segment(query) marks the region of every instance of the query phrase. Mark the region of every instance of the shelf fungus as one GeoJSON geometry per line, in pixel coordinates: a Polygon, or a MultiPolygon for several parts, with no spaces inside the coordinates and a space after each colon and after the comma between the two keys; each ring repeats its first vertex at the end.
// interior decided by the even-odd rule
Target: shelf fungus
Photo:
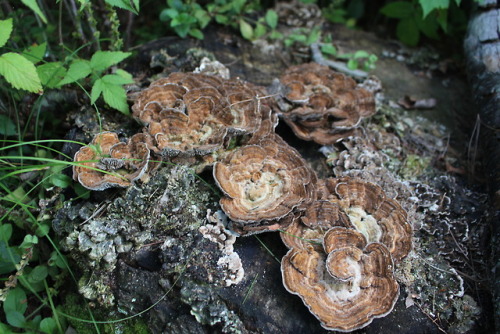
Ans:
{"type": "Polygon", "coordinates": [[[306,140],[311,140],[323,145],[329,145],[353,134],[362,119],[375,113],[375,100],[373,94],[367,90],[358,86],[353,79],[342,74],[333,71],[327,67],[312,63],[290,67],[273,87],[272,91],[280,93],[285,99],[277,99],[281,110],[281,116],[299,138],[306,140]]]}
{"type": "Polygon", "coordinates": [[[152,135],[162,156],[169,158],[178,157],[206,156],[222,148],[233,138],[237,136],[251,135],[258,130],[263,119],[271,116],[271,109],[257,98],[266,94],[261,88],[239,80],[229,80],[214,76],[192,73],[172,73],[168,77],[157,80],[139,94],[132,108],[134,117],[147,126],[146,131],[152,135]]]}
{"type": "Polygon", "coordinates": [[[275,133],[259,140],[256,144],[243,146],[233,152],[222,161],[215,163],[213,175],[218,185],[223,191],[225,195],[220,201],[223,210],[233,222],[232,229],[242,235],[251,234],[280,229],[290,224],[295,219],[295,213],[305,209],[316,197],[315,185],[316,181],[316,176],[298,152],[287,144],[275,133]]]}
{"type": "Polygon", "coordinates": [[[120,142],[116,133],[110,132],[104,132],[95,136],[90,145],[82,147],[75,155],[74,160],[76,164],[73,167],[73,178],[78,181],[85,187],[91,190],[104,190],[113,187],[128,187],[135,181],[140,179],[144,180],[148,178],[150,171],[158,166],[151,161],[151,152],[150,148],[152,144],[151,138],[144,134],[140,133],[133,136],[129,139],[127,143],[120,142]]]}
{"type": "Polygon", "coordinates": [[[382,317],[391,312],[399,294],[399,286],[393,275],[393,263],[390,252],[382,243],[368,243],[363,235],[355,230],[338,227],[333,227],[325,234],[321,248],[311,246],[304,248],[291,248],[281,262],[281,267],[284,285],[288,291],[299,296],[312,313],[319,319],[325,329],[347,332],[362,328],[371,323],[374,318],[382,317]]]}
{"type": "Polygon", "coordinates": [[[412,228],[410,224],[407,220],[407,213],[396,200],[387,197],[381,187],[375,184],[363,181],[359,179],[346,177],[347,178],[330,178],[325,180],[322,190],[321,198],[337,204],[345,213],[349,217],[349,221],[353,228],[362,233],[366,238],[368,242],[379,242],[387,246],[395,262],[399,262],[410,252],[412,245],[412,228]]]}

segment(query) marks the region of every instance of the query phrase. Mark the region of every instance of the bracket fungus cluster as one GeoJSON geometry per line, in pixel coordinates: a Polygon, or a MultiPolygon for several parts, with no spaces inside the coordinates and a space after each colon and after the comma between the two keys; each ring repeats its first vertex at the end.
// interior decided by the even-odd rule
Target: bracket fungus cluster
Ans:
{"type": "Polygon", "coordinates": [[[303,216],[296,220],[280,234],[282,239],[290,250],[282,261],[282,271],[284,283],[287,290],[300,296],[304,302],[325,328],[340,331],[351,331],[367,326],[374,318],[386,316],[392,309],[399,294],[398,285],[393,276],[393,262],[398,262],[409,253],[412,243],[412,229],[407,220],[406,211],[394,200],[386,197],[382,189],[377,185],[354,178],[328,179],[318,181],[318,199],[305,211],[303,216]]]}
{"type": "Polygon", "coordinates": [[[92,190],[104,190],[113,187],[128,187],[135,181],[140,179],[146,180],[148,176],[159,164],[151,160],[151,152],[150,148],[152,144],[149,137],[142,134],[137,134],[131,137],[127,143],[120,141],[117,134],[112,132],[104,132],[97,135],[92,141],[89,146],[82,147],[75,155],[74,159],[76,163],[73,167],[73,173],[74,179],[81,183],[85,187],[92,190]]]}
{"type": "Polygon", "coordinates": [[[283,75],[273,89],[281,93],[284,98],[280,100],[281,116],[299,138],[306,140],[312,140],[323,145],[330,145],[352,134],[359,125],[362,118],[370,116],[375,112],[375,100],[373,94],[367,90],[358,86],[353,79],[342,74],[330,70],[325,66],[312,63],[290,67],[283,75]]]}
{"type": "Polygon", "coordinates": [[[296,212],[300,211],[315,198],[316,194],[315,188],[316,176],[298,152],[290,146],[275,133],[262,138],[255,144],[243,146],[233,152],[222,161],[218,162],[214,165],[214,177],[218,185],[223,191],[225,195],[220,202],[222,208],[233,222],[233,229],[242,235],[280,229],[287,226],[294,220],[296,212]]]}
{"type": "MultiPolygon", "coordinates": [[[[350,331],[367,326],[374,318],[384,316],[391,311],[399,293],[399,287],[393,276],[393,264],[402,260],[411,249],[412,230],[405,211],[396,201],[386,196],[380,186],[354,178],[320,179],[299,153],[274,132],[278,115],[290,126],[298,137],[327,145],[353,134],[361,119],[376,112],[373,94],[357,85],[354,80],[315,63],[291,67],[270,90],[280,93],[275,102],[263,98],[266,94],[264,89],[242,81],[195,73],[174,73],[156,81],[138,95],[132,108],[134,117],[144,125],[143,132],[132,136],[127,143],[120,142],[116,134],[108,132],[97,135],[89,146],[81,148],[74,158],[81,163],[74,168],[74,177],[89,189],[102,190],[114,186],[126,187],[136,180],[145,180],[147,174],[157,167],[151,159],[190,163],[196,162],[204,166],[213,165],[213,177],[224,195],[220,201],[221,208],[230,219],[229,227],[240,235],[280,230],[282,240],[290,250],[281,262],[285,289],[299,296],[326,329],[350,331]]],[[[207,228],[204,233],[213,234],[207,228]]]]}

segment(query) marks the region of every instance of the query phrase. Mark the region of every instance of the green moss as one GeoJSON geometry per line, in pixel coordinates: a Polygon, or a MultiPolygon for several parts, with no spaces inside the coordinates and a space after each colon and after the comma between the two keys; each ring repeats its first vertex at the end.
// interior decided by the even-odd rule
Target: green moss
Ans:
{"type": "Polygon", "coordinates": [[[120,319],[120,315],[117,315],[104,308],[100,307],[90,309],[81,296],[73,293],[70,293],[66,295],[65,301],[61,308],[65,314],[72,316],[66,318],[70,326],[79,334],[96,334],[96,325],[100,332],[104,334],[146,334],[150,333],[146,321],[142,318],[138,316],[125,321],[113,322],[120,319]],[[91,319],[89,311],[90,310],[95,321],[110,321],[107,323],[94,323],[78,320],[79,319],[91,319]]]}

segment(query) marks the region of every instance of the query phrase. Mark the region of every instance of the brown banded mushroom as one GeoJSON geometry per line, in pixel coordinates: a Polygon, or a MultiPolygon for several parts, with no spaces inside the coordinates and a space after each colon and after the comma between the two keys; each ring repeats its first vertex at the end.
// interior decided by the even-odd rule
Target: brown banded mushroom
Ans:
{"type": "Polygon", "coordinates": [[[281,267],[284,285],[288,291],[299,296],[312,313],[320,320],[322,326],[327,329],[347,332],[362,328],[371,323],[374,318],[382,317],[391,312],[399,294],[399,286],[393,276],[393,263],[390,253],[385,246],[379,243],[368,243],[363,235],[355,230],[338,227],[334,227],[325,234],[321,249],[312,246],[305,248],[291,248],[281,262],[281,267]]]}
{"type": "Polygon", "coordinates": [[[323,145],[333,144],[343,138],[352,135],[363,117],[367,117],[375,113],[375,100],[373,94],[363,88],[357,86],[353,79],[342,74],[333,71],[327,67],[313,63],[290,67],[280,79],[280,87],[275,89],[282,92],[285,100],[280,100],[281,116],[299,138],[306,140],[312,140],[323,145]]]}
{"type": "Polygon", "coordinates": [[[168,77],[157,80],[139,94],[132,108],[135,117],[148,127],[146,131],[152,135],[162,156],[169,158],[174,157],[180,157],[207,156],[216,151],[225,147],[233,137],[250,136],[261,128],[261,123],[271,117],[270,108],[259,101],[259,96],[265,95],[263,89],[239,80],[228,80],[213,76],[203,74],[187,73],[172,73],[168,77]]]}
{"type": "Polygon", "coordinates": [[[113,187],[128,187],[135,181],[140,179],[147,180],[151,171],[157,167],[157,164],[151,162],[150,148],[152,144],[151,138],[144,134],[137,134],[131,137],[127,143],[120,142],[116,133],[110,132],[104,132],[95,136],[90,145],[82,147],[75,155],[74,160],[77,164],[73,166],[73,178],[79,182],[85,187],[91,190],[104,190],[113,187]]]}
{"type": "Polygon", "coordinates": [[[387,197],[381,187],[375,184],[355,178],[336,178],[325,179],[322,191],[322,199],[335,203],[344,211],[353,227],[364,235],[368,242],[379,242],[387,246],[393,257],[395,262],[399,262],[402,259],[410,252],[412,245],[412,228],[410,224],[407,220],[407,213],[396,200],[387,197]]]}
{"type": "Polygon", "coordinates": [[[243,235],[279,229],[290,224],[294,219],[295,211],[304,210],[308,204],[314,200],[316,196],[315,187],[316,177],[314,173],[296,150],[289,146],[276,133],[261,139],[256,143],[238,148],[222,161],[215,163],[213,175],[218,185],[223,191],[225,195],[220,201],[221,207],[233,222],[233,230],[243,235]]]}

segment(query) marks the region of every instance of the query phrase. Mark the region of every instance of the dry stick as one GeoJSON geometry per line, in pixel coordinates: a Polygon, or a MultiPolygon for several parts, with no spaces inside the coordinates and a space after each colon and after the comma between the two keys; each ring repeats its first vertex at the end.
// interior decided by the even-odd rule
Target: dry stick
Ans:
{"type": "Polygon", "coordinates": [[[362,79],[367,77],[368,73],[364,71],[360,70],[352,70],[347,67],[343,62],[334,61],[330,60],[324,58],[321,52],[319,47],[319,43],[312,43],[310,47],[313,61],[321,65],[327,66],[339,71],[345,73],[354,77],[358,79],[362,79]]]}

